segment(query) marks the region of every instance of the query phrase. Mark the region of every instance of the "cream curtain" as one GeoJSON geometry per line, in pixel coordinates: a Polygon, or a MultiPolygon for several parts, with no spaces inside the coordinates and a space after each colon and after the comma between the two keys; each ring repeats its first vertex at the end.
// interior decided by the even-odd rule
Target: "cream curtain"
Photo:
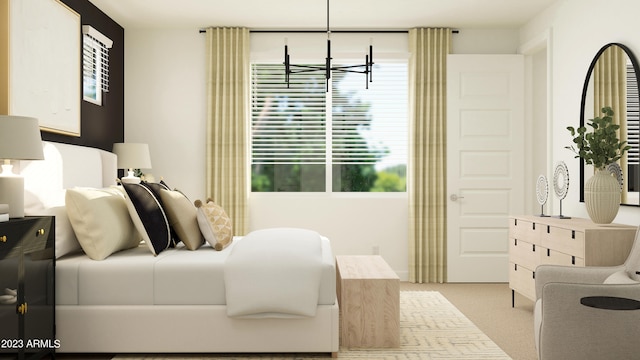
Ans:
{"type": "Polygon", "coordinates": [[[223,207],[231,219],[235,235],[245,235],[248,229],[247,208],[248,185],[247,172],[247,148],[248,140],[247,127],[249,112],[250,63],[249,58],[249,30],[245,28],[208,28],[206,32],[207,52],[207,139],[206,174],[207,196],[223,207]]]}
{"type": "MultiPolygon", "coordinates": [[[[627,57],[625,52],[620,46],[609,46],[601,55],[595,65],[593,74],[594,80],[594,116],[603,116],[601,109],[606,106],[610,106],[614,112],[613,119],[615,123],[620,125],[618,136],[621,141],[627,141],[627,107],[626,109],[627,99],[626,65],[627,57]]],[[[627,153],[620,159],[619,163],[622,169],[626,169],[628,162],[627,153]]],[[[624,189],[621,194],[621,202],[626,204],[628,192],[624,189]]]]}
{"type": "Polygon", "coordinates": [[[411,55],[409,63],[410,137],[410,155],[409,164],[410,168],[409,189],[410,222],[409,235],[409,280],[416,283],[435,282],[446,282],[446,61],[451,45],[451,30],[444,28],[417,28],[409,30],[409,47],[411,55]]]}

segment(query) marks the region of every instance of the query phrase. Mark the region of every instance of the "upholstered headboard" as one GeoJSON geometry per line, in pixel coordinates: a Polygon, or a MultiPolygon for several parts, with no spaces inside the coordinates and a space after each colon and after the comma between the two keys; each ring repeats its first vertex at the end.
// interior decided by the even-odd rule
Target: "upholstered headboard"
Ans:
{"type": "Polygon", "coordinates": [[[31,189],[38,184],[38,178],[45,177],[50,180],[59,181],[63,189],[78,186],[103,187],[115,184],[117,175],[117,159],[115,154],[100,149],[82,146],[51,142],[43,142],[43,148],[45,160],[35,161],[24,161],[20,163],[21,173],[25,178],[25,187],[31,189]]]}
{"type": "Polygon", "coordinates": [[[33,161],[21,161],[20,166],[20,173],[25,177],[25,214],[32,212],[39,202],[43,207],[48,207],[64,205],[64,189],[80,186],[100,188],[116,184],[117,172],[117,158],[115,154],[100,149],[52,142],[43,142],[43,148],[45,160],[33,161]]]}
{"type": "Polygon", "coordinates": [[[100,149],[52,142],[43,142],[44,160],[32,161],[21,161],[19,165],[20,173],[24,176],[25,188],[25,215],[53,215],[56,219],[56,246],[57,256],[80,249],[76,239],[67,216],[65,206],[65,189],[76,187],[105,188],[116,184],[117,174],[117,158],[115,154],[100,149]]]}

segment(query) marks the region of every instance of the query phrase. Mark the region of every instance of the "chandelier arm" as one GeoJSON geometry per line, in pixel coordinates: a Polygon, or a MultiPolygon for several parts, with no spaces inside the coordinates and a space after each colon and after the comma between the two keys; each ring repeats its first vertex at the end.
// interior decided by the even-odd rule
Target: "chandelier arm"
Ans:
{"type": "Polygon", "coordinates": [[[285,80],[288,89],[290,85],[290,74],[305,73],[317,71],[324,71],[326,83],[326,90],[329,91],[329,84],[331,77],[331,72],[335,71],[357,73],[365,75],[366,88],[368,89],[368,83],[372,81],[373,57],[373,46],[369,44],[369,53],[365,55],[365,63],[357,65],[332,66],[330,31],[330,0],[327,0],[327,27],[326,31],[327,37],[327,54],[324,66],[308,65],[299,65],[291,64],[290,60],[290,56],[288,52],[288,46],[285,39],[284,61],[285,69],[285,80]],[[364,70],[352,70],[356,68],[364,68],[364,70]]]}

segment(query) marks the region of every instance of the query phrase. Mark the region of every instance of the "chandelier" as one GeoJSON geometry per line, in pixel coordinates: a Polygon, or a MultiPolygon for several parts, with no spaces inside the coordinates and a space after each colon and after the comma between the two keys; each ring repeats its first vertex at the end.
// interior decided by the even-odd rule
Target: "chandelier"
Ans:
{"type": "Polygon", "coordinates": [[[290,57],[288,51],[288,44],[285,43],[284,53],[285,79],[288,89],[290,85],[290,75],[295,74],[303,73],[324,72],[325,74],[326,86],[328,91],[332,71],[348,73],[359,73],[365,75],[366,90],[370,81],[372,83],[373,52],[373,48],[371,44],[369,46],[369,53],[365,55],[365,64],[334,66],[331,62],[331,41],[330,37],[331,33],[329,23],[329,0],[327,0],[327,28],[326,32],[327,36],[327,54],[324,66],[320,65],[298,65],[290,63],[290,57]]]}

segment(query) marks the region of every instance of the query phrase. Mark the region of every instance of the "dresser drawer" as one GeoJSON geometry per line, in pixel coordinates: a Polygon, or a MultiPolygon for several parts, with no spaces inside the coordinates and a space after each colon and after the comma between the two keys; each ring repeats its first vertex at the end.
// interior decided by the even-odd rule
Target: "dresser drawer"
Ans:
{"type": "Polygon", "coordinates": [[[520,266],[516,264],[510,263],[509,278],[509,282],[510,288],[518,292],[531,300],[535,300],[535,286],[534,271],[523,266],[520,266]]]}
{"type": "Polygon", "coordinates": [[[568,266],[584,266],[584,260],[583,258],[561,252],[554,249],[548,249],[540,246],[540,263],[543,264],[559,265],[568,266]]]}
{"type": "Polygon", "coordinates": [[[518,219],[510,219],[509,236],[514,239],[523,240],[533,244],[539,244],[540,240],[541,230],[544,226],[535,222],[518,219]]]}
{"type": "Polygon", "coordinates": [[[542,234],[541,239],[541,245],[546,248],[553,249],[563,253],[580,257],[584,257],[584,234],[583,232],[552,226],[545,226],[545,230],[542,234]]]}
{"type": "Polygon", "coordinates": [[[509,250],[509,262],[520,265],[530,269],[535,269],[539,265],[540,261],[540,255],[537,254],[541,246],[517,239],[509,238],[510,245],[509,250]]]}

